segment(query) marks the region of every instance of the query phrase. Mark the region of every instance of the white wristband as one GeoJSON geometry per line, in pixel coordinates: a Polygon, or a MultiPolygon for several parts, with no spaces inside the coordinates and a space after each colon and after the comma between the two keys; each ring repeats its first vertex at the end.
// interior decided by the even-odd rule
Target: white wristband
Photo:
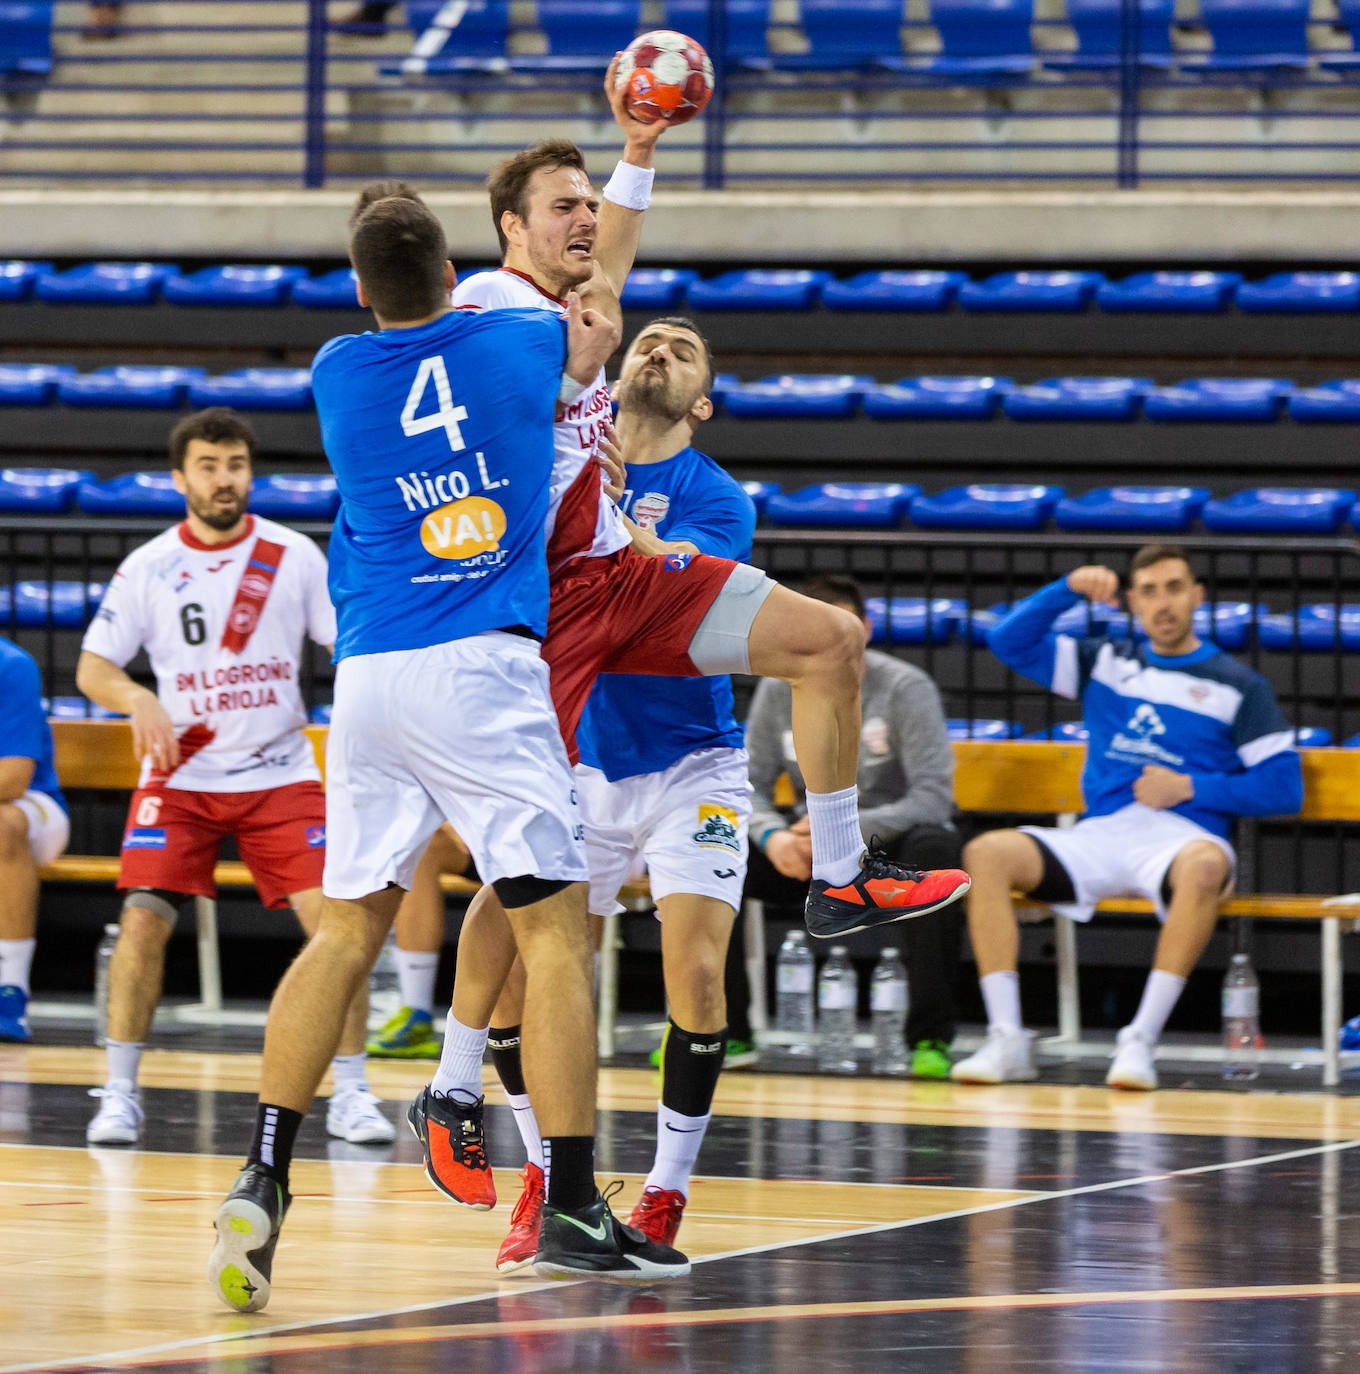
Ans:
{"type": "Polygon", "coordinates": [[[649,208],[655,173],[654,169],[642,168],[620,161],[616,166],[603,192],[604,198],[622,207],[640,212],[649,208]]]}
{"type": "Polygon", "coordinates": [[[558,401],[565,407],[570,407],[587,389],[590,383],[583,383],[578,381],[566,374],[563,374],[558,394],[558,401]]]}

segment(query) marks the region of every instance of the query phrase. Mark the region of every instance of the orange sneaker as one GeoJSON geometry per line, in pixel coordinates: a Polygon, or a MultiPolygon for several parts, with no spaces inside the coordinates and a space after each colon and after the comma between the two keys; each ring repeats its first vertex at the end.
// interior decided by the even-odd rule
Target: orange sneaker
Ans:
{"type": "Polygon", "coordinates": [[[687,1201],[686,1195],[676,1190],[664,1190],[654,1187],[646,1187],[629,1218],[628,1225],[660,1245],[674,1246],[687,1201]]]}
{"type": "Polygon", "coordinates": [[[452,1094],[435,1093],[427,1085],[411,1105],[407,1115],[409,1126],[423,1147],[426,1177],[442,1192],[455,1201],[477,1210],[491,1210],[496,1202],[494,1180],[486,1157],[483,1124],[484,1098],[464,1093],[452,1094]]]}
{"type": "Polygon", "coordinates": [[[821,939],[838,938],[854,932],[928,914],[964,896],[972,883],[965,871],[954,869],[915,871],[892,860],[872,841],[861,857],[861,869],[849,883],[834,888],[819,879],[811,881],[805,909],[805,921],[810,934],[821,939]]]}
{"type": "Polygon", "coordinates": [[[511,1273],[527,1267],[533,1260],[538,1250],[541,1215],[545,1199],[545,1182],[543,1170],[533,1162],[527,1162],[521,1173],[522,1191],[511,1214],[510,1228],[497,1254],[496,1267],[500,1273],[511,1273]]]}

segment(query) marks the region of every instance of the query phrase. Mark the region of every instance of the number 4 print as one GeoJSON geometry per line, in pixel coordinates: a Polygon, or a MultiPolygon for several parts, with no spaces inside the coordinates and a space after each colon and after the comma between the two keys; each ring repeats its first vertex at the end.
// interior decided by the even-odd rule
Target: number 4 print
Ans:
{"type": "Polygon", "coordinates": [[[465,447],[459,422],[468,419],[468,412],[464,406],[453,404],[451,388],[443,356],[436,355],[422,360],[406,400],[401,416],[402,430],[407,437],[414,437],[442,427],[446,433],[450,447],[454,452],[462,452],[465,447]],[[431,379],[433,379],[438,410],[434,413],[417,417],[417,412],[431,379]]]}

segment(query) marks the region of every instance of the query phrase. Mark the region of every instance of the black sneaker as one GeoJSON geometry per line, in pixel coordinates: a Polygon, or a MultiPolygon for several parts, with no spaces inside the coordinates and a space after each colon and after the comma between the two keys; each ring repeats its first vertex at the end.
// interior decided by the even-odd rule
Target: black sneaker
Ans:
{"type": "Polygon", "coordinates": [[[810,934],[820,939],[837,938],[862,930],[928,914],[952,903],[970,890],[970,877],[959,869],[915,871],[892,860],[872,841],[861,857],[861,868],[850,883],[834,888],[820,879],[811,881],[805,909],[805,921],[810,934]]]}
{"type": "Polygon", "coordinates": [[[229,1195],[218,1210],[215,1221],[217,1239],[210,1259],[209,1278],[214,1291],[226,1304],[239,1311],[257,1311],[266,1307],[271,1291],[271,1267],[283,1218],[291,1202],[291,1194],[260,1166],[247,1166],[238,1176],[229,1195]]]}
{"type": "Polygon", "coordinates": [[[435,1187],[453,1200],[476,1210],[490,1210],[497,1204],[494,1178],[486,1157],[484,1127],[484,1098],[457,1091],[453,1094],[436,1093],[426,1086],[412,1103],[407,1114],[408,1124],[422,1147],[426,1174],[435,1187]]]}
{"type": "MultiPolygon", "coordinates": [[[[532,1265],[537,1276],[552,1279],[600,1278],[625,1283],[645,1284],[689,1275],[691,1264],[685,1255],[673,1248],[655,1242],[639,1231],[619,1221],[610,1210],[607,1198],[597,1192],[592,1204],[576,1212],[561,1211],[547,1205],[543,1207],[538,1250],[532,1265]]],[[[622,1187],[621,1181],[609,1190],[611,1196],[622,1187]]]]}

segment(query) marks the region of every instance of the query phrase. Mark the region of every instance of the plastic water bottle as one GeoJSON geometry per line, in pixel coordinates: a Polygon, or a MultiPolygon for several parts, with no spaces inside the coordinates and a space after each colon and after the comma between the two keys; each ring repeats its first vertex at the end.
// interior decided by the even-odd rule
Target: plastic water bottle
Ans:
{"type": "Polygon", "coordinates": [[[1224,1053],[1223,1074],[1225,1079],[1237,1081],[1253,1080],[1258,1076],[1261,1039],[1259,1020],[1259,984],[1246,953],[1233,955],[1222,985],[1222,1017],[1224,1053]]]}
{"type": "Polygon", "coordinates": [[[838,945],[832,948],[830,956],[822,967],[818,981],[818,1068],[820,1072],[841,1073],[856,1073],[858,1066],[855,1056],[854,1040],[858,994],[858,978],[845,946],[838,945]]]}
{"type": "Polygon", "coordinates": [[[389,932],[370,974],[368,1026],[369,1030],[378,1030],[399,1010],[401,1005],[399,979],[395,955],[396,945],[394,932],[389,932]]]}
{"type": "Polygon", "coordinates": [[[884,947],[872,974],[870,998],[873,1039],[873,1072],[881,1074],[901,1074],[907,1071],[907,1059],[904,1032],[908,1006],[908,990],[906,970],[897,947],[884,947]]]}
{"type": "Polygon", "coordinates": [[[103,935],[96,949],[94,979],[94,1013],[95,1017],[94,1042],[96,1046],[103,1047],[107,1039],[110,965],[120,932],[120,925],[113,923],[105,925],[103,935]]]}
{"type": "Polygon", "coordinates": [[[814,959],[803,930],[794,929],[787,932],[778,952],[776,966],[776,1028],[782,1035],[793,1037],[785,1044],[789,1054],[807,1056],[813,1053],[815,980],[814,959]]]}

